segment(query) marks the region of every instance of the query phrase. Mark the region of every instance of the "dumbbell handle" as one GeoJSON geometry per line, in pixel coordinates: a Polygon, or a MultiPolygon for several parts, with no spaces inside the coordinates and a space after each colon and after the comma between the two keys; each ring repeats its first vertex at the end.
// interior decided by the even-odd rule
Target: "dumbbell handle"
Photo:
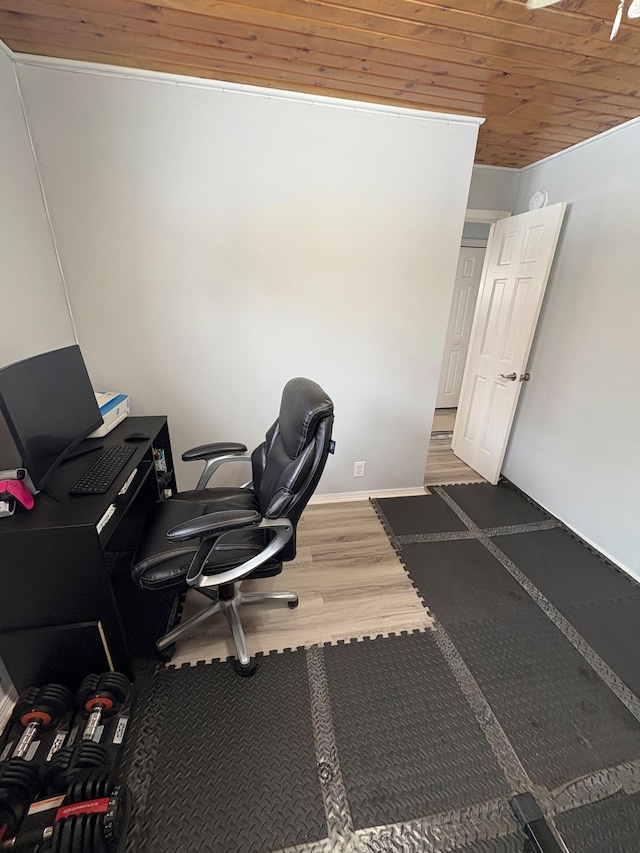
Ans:
{"type": "Polygon", "coordinates": [[[42,723],[37,719],[28,723],[11,757],[24,758],[30,749],[31,745],[37,734],[42,723]]]}
{"type": "Polygon", "coordinates": [[[53,834],[54,828],[52,825],[42,830],[36,830],[27,832],[8,840],[0,845],[0,850],[10,850],[16,853],[21,853],[32,850],[37,845],[43,842],[47,842],[53,834]]]}
{"type": "Polygon", "coordinates": [[[103,712],[107,706],[100,704],[94,705],[83,733],[81,740],[85,741],[89,740],[93,741],[94,739],[95,733],[101,721],[103,712]]]}

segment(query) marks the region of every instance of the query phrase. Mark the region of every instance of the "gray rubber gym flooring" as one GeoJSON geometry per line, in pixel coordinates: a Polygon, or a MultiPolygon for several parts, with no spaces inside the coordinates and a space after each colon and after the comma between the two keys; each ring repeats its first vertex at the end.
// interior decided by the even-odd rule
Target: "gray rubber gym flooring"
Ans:
{"type": "Polygon", "coordinates": [[[637,655],[640,614],[640,588],[506,483],[439,487],[429,496],[376,500],[374,505],[408,573],[436,621],[432,631],[264,656],[254,678],[241,679],[227,662],[175,669],[156,664],[148,637],[160,634],[171,603],[166,596],[129,597],[132,618],[145,604],[146,625],[134,619],[138,699],[123,771],[134,792],[135,817],[127,848],[138,853],[271,853],[383,853],[387,851],[454,851],[458,853],[510,853],[525,850],[525,841],[507,803],[512,795],[529,790],[561,833],[571,853],[637,853],[640,824],[640,670],[637,655]]]}

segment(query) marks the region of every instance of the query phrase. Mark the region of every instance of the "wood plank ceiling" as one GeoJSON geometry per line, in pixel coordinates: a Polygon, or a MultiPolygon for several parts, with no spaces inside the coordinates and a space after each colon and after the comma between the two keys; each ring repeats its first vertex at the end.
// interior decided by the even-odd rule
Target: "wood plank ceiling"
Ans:
{"type": "Polygon", "coordinates": [[[0,0],[0,38],[15,52],[97,62],[422,109],[487,117],[480,129],[476,163],[519,168],[640,115],[640,21],[624,17],[615,41],[608,40],[619,0],[562,0],[556,6],[530,11],[523,0],[451,0],[447,3],[410,0],[158,0],[150,4],[139,0],[0,0]]]}

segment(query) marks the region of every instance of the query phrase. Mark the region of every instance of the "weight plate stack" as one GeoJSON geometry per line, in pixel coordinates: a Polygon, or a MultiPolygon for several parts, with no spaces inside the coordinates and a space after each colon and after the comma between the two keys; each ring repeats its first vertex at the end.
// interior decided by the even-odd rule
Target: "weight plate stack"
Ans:
{"type": "Polygon", "coordinates": [[[37,793],[40,783],[40,773],[37,766],[18,758],[12,758],[0,765],[0,838],[10,838],[14,836],[30,804],[37,793]]]}
{"type": "Polygon", "coordinates": [[[93,771],[86,774],[84,778],[78,780],[70,787],[63,806],[76,804],[81,808],[83,803],[91,804],[90,808],[94,806],[97,799],[109,798],[106,810],[96,813],[82,813],[61,819],[54,825],[51,840],[51,853],[124,853],[126,838],[131,818],[131,807],[132,799],[130,790],[124,785],[113,786],[106,775],[93,771]],[[83,795],[90,792],[97,792],[88,797],[83,795]]]}
{"type": "Polygon", "coordinates": [[[100,675],[93,674],[84,679],[76,695],[76,701],[79,707],[90,713],[94,707],[102,701],[106,701],[109,705],[107,716],[123,705],[131,693],[131,684],[125,676],[116,672],[108,672],[100,675]]]}
{"type": "Polygon", "coordinates": [[[20,697],[14,710],[14,716],[24,728],[33,720],[40,720],[43,727],[57,724],[72,706],[72,696],[69,690],[64,686],[55,684],[49,684],[38,689],[32,688],[20,697]]]}
{"type": "Polygon", "coordinates": [[[61,793],[83,776],[86,770],[98,770],[109,773],[111,766],[109,751],[101,744],[88,741],[81,741],[72,746],[64,747],[53,756],[49,767],[45,773],[44,782],[46,792],[50,795],[61,793]]]}

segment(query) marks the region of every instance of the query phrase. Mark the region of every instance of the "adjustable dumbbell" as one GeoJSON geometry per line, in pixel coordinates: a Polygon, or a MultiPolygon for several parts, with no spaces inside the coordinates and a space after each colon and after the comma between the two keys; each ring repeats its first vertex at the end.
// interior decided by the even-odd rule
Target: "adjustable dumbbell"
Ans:
{"type": "Polygon", "coordinates": [[[130,693],[131,688],[130,683],[126,677],[120,673],[114,672],[109,672],[99,675],[93,674],[84,679],[76,695],[76,702],[90,715],[82,736],[82,740],[94,740],[95,733],[103,719],[117,712],[130,693]]]}
{"type": "Polygon", "coordinates": [[[73,853],[77,849],[87,853],[118,853],[123,847],[131,816],[131,793],[128,787],[122,784],[113,785],[106,776],[94,773],[78,781],[71,789],[63,807],[76,813],[60,822],[73,824],[65,830],[64,826],[52,834],[52,853],[73,853]],[[82,837],[85,846],[79,846],[79,841],[82,837]],[[87,811],[92,808],[99,808],[99,811],[87,811]]]}
{"type": "Polygon", "coordinates": [[[40,688],[30,688],[19,698],[14,711],[14,718],[18,719],[24,730],[12,754],[15,758],[24,758],[28,755],[30,748],[40,731],[54,727],[72,706],[72,697],[70,692],[64,685],[50,684],[40,688]]]}
{"type": "Polygon", "coordinates": [[[10,850],[19,853],[33,850],[37,845],[44,844],[49,853],[118,853],[122,848],[131,817],[131,793],[125,785],[114,785],[105,773],[98,771],[87,771],[69,786],[63,804],[55,812],[51,825],[34,829],[26,828],[9,841],[0,845],[0,850],[10,850]]]}
{"type": "Polygon", "coordinates": [[[102,720],[117,712],[128,696],[131,689],[128,679],[120,673],[108,672],[101,675],[93,674],[84,679],[76,695],[76,702],[82,710],[89,713],[89,717],[79,741],[73,746],[64,747],[54,755],[45,776],[46,787],[52,793],[64,790],[85,770],[106,768],[110,762],[110,755],[107,748],[94,740],[98,728],[102,720]]]}
{"type": "Polygon", "coordinates": [[[10,759],[0,766],[0,838],[13,835],[40,786],[40,770],[37,764],[30,762],[31,750],[41,731],[55,727],[72,705],[72,697],[68,689],[61,685],[51,684],[39,688],[35,687],[30,688],[19,697],[12,715],[12,725],[23,727],[23,731],[12,753],[10,759]]]}
{"type": "Polygon", "coordinates": [[[0,840],[12,837],[15,833],[38,790],[40,782],[40,773],[36,766],[25,761],[21,758],[11,758],[0,766],[0,840]]]}

